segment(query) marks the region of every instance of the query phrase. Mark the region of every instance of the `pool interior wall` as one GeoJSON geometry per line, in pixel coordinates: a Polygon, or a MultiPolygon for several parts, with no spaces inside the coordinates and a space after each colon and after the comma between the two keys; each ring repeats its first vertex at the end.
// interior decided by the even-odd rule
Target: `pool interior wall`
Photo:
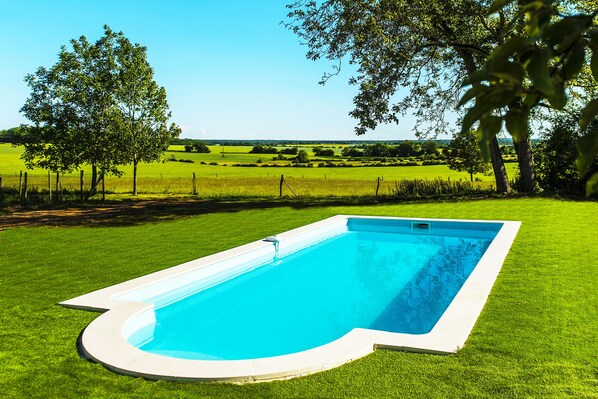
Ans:
{"type": "MultiPolygon", "coordinates": [[[[276,255],[273,243],[260,241],[191,262],[63,302],[64,306],[96,310],[110,310],[90,324],[83,334],[84,350],[94,359],[119,372],[152,378],[169,379],[256,381],[281,378],[310,373],[331,368],[371,352],[376,347],[381,347],[437,353],[454,353],[463,345],[480,311],[519,227],[519,222],[497,221],[452,221],[440,220],[338,216],[278,235],[280,252],[276,255]],[[177,348],[153,353],[141,350],[130,342],[142,347],[151,342],[156,323],[156,314],[170,305],[197,292],[209,292],[228,282],[251,275],[248,271],[262,268],[275,257],[280,260],[289,259],[302,248],[315,247],[348,231],[355,232],[409,234],[415,236],[455,236],[485,240],[484,252],[470,276],[457,287],[458,293],[441,311],[442,317],[431,325],[417,331],[397,332],[382,325],[357,326],[337,339],[316,347],[299,347],[299,352],[263,353],[261,358],[253,358],[257,352],[248,352],[241,356],[222,356],[222,353],[198,357],[177,348]]],[[[234,341],[234,333],[228,337],[234,341]]],[[[264,347],[268,347],[267,336],[264,347]]]]}

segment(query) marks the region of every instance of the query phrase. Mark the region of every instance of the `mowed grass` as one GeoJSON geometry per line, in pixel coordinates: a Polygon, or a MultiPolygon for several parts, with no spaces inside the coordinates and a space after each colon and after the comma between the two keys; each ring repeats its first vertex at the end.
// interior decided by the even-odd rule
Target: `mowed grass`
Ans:
{"type": "Polygon", "coordinates": [[[356,398],[598,398],[598,249],[596,245],[598,206],[597,202],[572,202],[549,199],[496,199],[447,203],[422,203],[395,205],[318,207],[305,203],[301,208],[284,205],[262,209],[259,202],[239,203],[236,211],[213,212],[180,218],[169,214],[143,223],[133,219],[127,226],[31,227],[7,228],[0,233],[0,393],[6,398],[356,398]],[[464,348],[456,355],[440,356],[382,350],[336,369],[286,381],[245,385],[158,382],[119,375],[79,357],[77,351],[77,337],[97,313],[66,309],[56,305],[60,301],[196,258],[201,257],[328,217],[337,214],[354,214],[417,217],[521,220],[522,225],[484,309],[464,348]]]}
{"type": "MultiPolygon", "coordinates": [[[[445,165],[415,166],[355,167],[338,167],[334,168],[322,167],[245,167],[231,166],[236,163],[249,163],[265,157],[246,153],[252,147],[224,147],[238,150],[239,154],[225,155],[223,159],[216,151],[219,147],[211,146],[215,149],[209,154],[189,153],[170,151],[163,156],[167,160],[172,154],[178,159],[191,159],[194,163],[164,161],[139,165],[138,190],[141,195],[158,195],[191,194],[193,190],[192,177],[195,172],[198,195],[203,198],[236,197],[240,196],[253,197],[270,197],[279,195],[280,176],[284,175],[289,185],[296,194],[302,196],[338,196],[371,195],[375,193],[378,177],[381,178],[380,194],[389,194],[397,181],[403,179],[434,179],[469,180],[469,174],[451,170],[445,165]],[[215,160],[219,165],[208,165],[215,160]],[[228,156],[236,158],[233,162],[228,156]]],[[[20,171],[28,171],[28,184],[29,188],[46,189],[48,185],[47,171],[41,169],[27,170],[20,158],[22,149],[0,143],[0,175],[3,179],[3,187],[18,187],[20,171]]],[[[132,191],[132,166],[123,166],[123,177],[106,176],[106,190],[112,194],[126,194],[132,191]]],[[[79,190],[79,174],[76,172],[62,176],[63,188],[70,190],[79,190]]],[[[494,184],[494,176],[478,174],[479,186],[488,187],[494,184]]],[[[506,164],[510,179],[515,176],[517,165],[513,163],[506,164]]],[[[90,168],[84,168],[86,188],[89,184],[90,168]]],[[[55,186],[55,176],[51,176],[52,190],[55,186]]],[[[293,195],[285,185],[284,194],[293,195]]]]}

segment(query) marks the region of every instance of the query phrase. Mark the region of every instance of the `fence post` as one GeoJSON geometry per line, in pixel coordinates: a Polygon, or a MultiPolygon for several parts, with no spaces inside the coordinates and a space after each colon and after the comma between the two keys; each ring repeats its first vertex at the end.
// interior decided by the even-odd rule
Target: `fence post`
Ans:
{"type": "Polygon", "coordinates": [[[21,198],[22,194],[22,183],[23,173],[24,172],[20,171],[19,176],[19,180],[18,195],[19,199],[21,198]]]}
{"type": "Polygon", "coordinates": [[[379,192],[380,182],[380,177],[378,177],[377,180],[377,184],[375,196],[377,197],[379,192]]]}
{"type": "Polygon", "coordinates": [[[28,197],[28,186],[27,188],[28,173],[24,171],[23,188],[24,191],[23,198],[26,201],[28,197]]]}
{"type": "Polygon", "coordinates": [[[51,179],[51,173],[49,169],[48,171],[48,196],[49,202],[52,202],[52,196],[51,179]]]}
{"type": "Polygon", "coordinates": [[[84,172],[82,169],[80,172],[80,201],[83,202],[84,196],[83,192],[84,184],[84,172]]]}
{"type": "Polygon", "coordinates": [[[105,201],[105,174],[102,174],[102,201],[105,201]]]}
{"type": "Polygon", "coordinates": [[[197,173],[193,172],[193,195],[197,195],[196,180],[196,174],[197,173]]]}
{"type": "Polygon", "coordinates": [[[279,197],[282,197],[283,191],[282,193],[283,187],[284,177],[285,176],[281,175],[279,191],[279,197]]]}

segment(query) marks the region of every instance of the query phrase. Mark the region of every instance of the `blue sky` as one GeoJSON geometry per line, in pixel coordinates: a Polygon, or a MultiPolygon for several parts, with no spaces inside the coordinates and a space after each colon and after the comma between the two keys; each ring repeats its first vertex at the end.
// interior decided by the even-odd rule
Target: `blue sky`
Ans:
{"type": "MultiPolygon", "coordinates": [[[[0,48],[2,55],[0,66],[0,129],[12,127],[27,121],[17,112],[30,92],[22,77],[42,66],[49,67],[55,63],[60,46],[82,35],[95,42],[102,34],[104,23],[116,31],[122,31],[132,41],[147,46],[149,62],[154,67],[156,82],[166,88],[174,122],[183,127],[183,137],[211,139],[356,139],[353,130],[356,122],[348,116],[356,88],[346,83],[352,71],[345,67],[342,73],[323,86],[317,85],[323,73],[331,70],[332,64],[326,61],[315,62],[305,59],[306,47],[300,45],[298,39],[279,23],[287,17],[285,5],[292,0],[57,0],[23,0],[4,2],[0,14],[0,48]]],[[[408,117],[398,125],[382,126],[360,138],[372,140],[400,139],[413,138],[412,119],[408,117]]]]}

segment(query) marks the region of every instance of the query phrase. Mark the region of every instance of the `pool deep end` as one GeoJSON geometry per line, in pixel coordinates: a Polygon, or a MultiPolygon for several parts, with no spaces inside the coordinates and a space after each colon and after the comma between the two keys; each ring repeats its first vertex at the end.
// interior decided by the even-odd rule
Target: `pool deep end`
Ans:
{"type": "Polygon", "coordinates": [[[518,230],[521,222],[385,218],[376,217],[336,216],[328,219],[239,247],[132,280],[66,301],[60,305],[81,309],[108,311],[89,324],[82,336],[82,348],[89,357],[118,372],[157,379],[211,381],[261,381],[302,375],[332,368],[370,353],[377,347],[432,353],[453,353],[463,346],[481,310],[518,230]],[[420,292],[423,285],[432,293],[448,285],[441,295],[420,292]],[[428,304],[423,308],[413,307],[413,302],[428,304]],[[180,309],[195,311],[186,316],[180,309]],[[235,295],[245,298],[241,303],[235,295]]]}

